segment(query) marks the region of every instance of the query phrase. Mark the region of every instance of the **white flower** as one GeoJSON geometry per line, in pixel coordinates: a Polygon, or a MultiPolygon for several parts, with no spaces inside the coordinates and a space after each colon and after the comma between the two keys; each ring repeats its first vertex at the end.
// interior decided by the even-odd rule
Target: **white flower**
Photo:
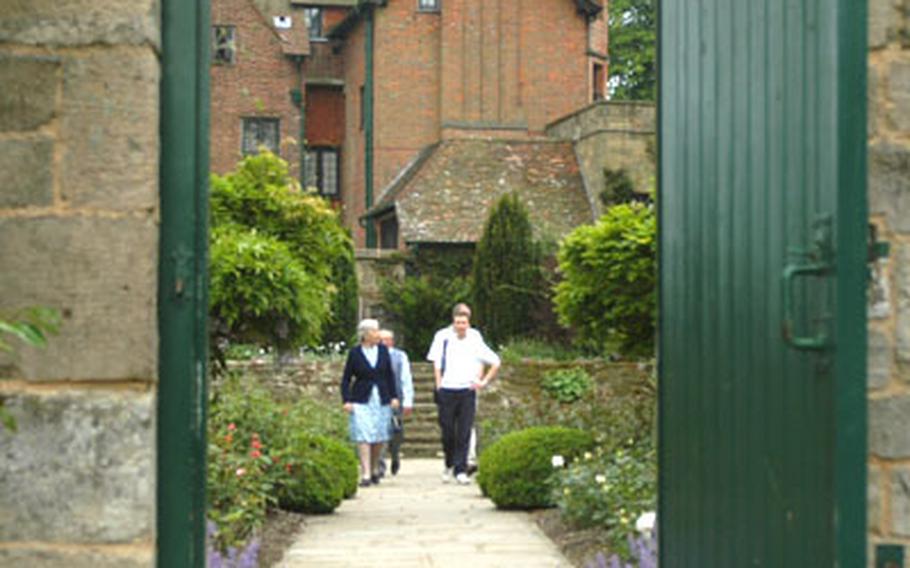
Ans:
{"type": "Polygon", "coordinates": [[[243,468],[238,468],[235,473],[237,477],[243,476],[246,472],[247,471],[243,468]]]}
{"type": "Polygon", "coordinates": [[[585,452],[584,454],[584,458],[585,460],[589,460],[592,459],[593,456],[591,452],[585,452]]]}
{"type": "Polygon", "coordinates": [[[564,467],[565,463],[564,457],[560,455],[552,455],[551,461],[552,467],[557,468],[564,467]]]}
{"type": "Polygon", "coordinates": [[[601,474],[597,474],[595,477],[595,481],[599,484],[605,484],[607,479],[605,475],[601,474]]]}
{"type": "Polygon", "coordinates": [[[636,522],[636,530],[641,533],[648,533],[653,532],[656,522],[656,512],[646,512],[639,516],[636,522]]]}

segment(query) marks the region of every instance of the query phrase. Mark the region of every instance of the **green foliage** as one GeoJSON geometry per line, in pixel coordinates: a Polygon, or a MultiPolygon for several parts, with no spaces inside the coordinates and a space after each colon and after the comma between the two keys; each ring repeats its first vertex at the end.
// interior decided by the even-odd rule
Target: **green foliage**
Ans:
{"type": "Polygon", "coordinates": [[[594,440],[590,433],[558,426],[531,428],[506,435],[484,451],[479,458],[479,471],[477,479],[482,491],[493,500],[497,507],[507,509],[529,509],[547,507],[554,505],[552,496],[555,483],[553,457],[560,456],[568,463],[594,447],[594,440]]]}
{"type": "MultiPolygon", "coordinates": [[[[30,307],[7,317],[0,315],[0,350],[9,353],[15,353],[15,345],[9,342],[10,338],[16,339],[24,345],[42,348],[47,346],[47,336],[57,334],[59,329],[61,317],[58,310],[45,307],[30,307]]],[[[17,432],[17,422],[5,407],[4,400],[0,397],[0,425],[11,432],[17,432]]]]}
{"type": "Polygon", "coordinates": [[[655,447],[645,439],[638,444],[607,451],[600,450],[570,465],[565,471],[561,472],[554,496],[563,518],[573,525],[582,528],[597,527],[605,530],[610,550],[627,560],[631,560],[627,537],[635,533],[634,523],[641,514],[648,511],[657,511],[657,461],[655,447]]]}
{"type": "Polygon", "coordinates": [[[656,101],[657,71],[656,53],[657,41],[657,13],[655,0],[611,0],[609,7],[608,24],[610,41],[609,60],[610,82],[612,98],[616,100],[633,100],[656,101]]]}
{"type": "Polygon", "coordinates": [[[327,512],[337,506],[336,495],[351,496],[356,489],[358,466],[352,450],[347,445],[347,418],[339,408],[303,398],[291,404],[279,402],[253,378],[239,375],[228,375],[213,388],[208,425],[207,497],[209,506],[208,516],[217,526],[217,546],[222,550],[247,541],[264,522],[268,508],[279,505],[279,496],[289,491],[295,495],[316,496],[293,502],[327,512]],[[329,476],[333,485],[326,498],[323,494],[324,476],[329,476]]]}
{"type": "Polygon", "coordinates": [[[315,514],[323,514],[333,512],[344,498],[353,496],[357,489],[359,465],[351,447],[325,436],[296,436],[290,447],[295,459],[291,462],[294,473],[290,480],[283,484],[278,495],[280,507],[287,510],[315,514]]]}
{"type": "Polygon", "coordinates": [[[500,356],[504,364],[517,364],[527,359],[561,361],[570,361],[585,358],[587,354],[567,342],[553,342],[540,339],[528,338],[516,338],[506,342],[499,351],[500,356]]]}
{"type": "Polygon", "coordinates": [[[428,276],[439,279],[447,279],[455,277],[470,277],[474,259],[475,247],[474,243],[458,243],[456,244],[415,244],[407,261],[407,271],[409,275],[428,276]]]}
{"type": "Polygon", "coordinates": [[[451,318],[451,310],[454,304],[468,299],[469,289],[467,281],[462,278],[446,278],[430,276],[407,277],[402,281],[387,280],[382,282],[381,287],[383,297],[382,308],[396,323],[399,333],[403,338],[401,347],[407,351],[412,360],[422,360],[429,349],[435,331],[449,322],[451,318]]]}
{"type": "Polygon", "coordinates": [[[332,301],[329,318],[325,325],[322,339],[324,344],[337,343],[350,344],[357,324],[358,306],[358,287],[356,274],[353,241],[346,240],[343,253],[336,256],[332,264],[332,274],[331,279],[337,289],[332,301]]]}
{"type": "Polygon", "coordinates": [[[624,169],[614,170],[605,167],[604,172],[604,188],[599,195],[599,199],[604,206],[608,208],[620,204],[636,201],[637,196],[633,182],[624,169]]]}
{"type": "Polygon", "coordinates": [[[536,311],[542,280],[540,265],[541,256],[540,247],[534,240],[529,215],[516,193],[503,196],[493,207],[487,220],[482,238],[477,244],[472,273],[472,290],[474,314],[477,323],[483,328],[485,336],[495,345],[511,338],[527,335],[533,330],[533,322],[530,316],[536,311]]]}
{"type": "Polygon", "coordinates": [[[611,207],[596,224],[578,227],[564,239],[558,254],[561,281],[556,286],[555,305],[562,324],[571,327],[577,334],[581,344],[597,353],[615,345],[628,356],[649,357],[653,355],[656,326],[656,256],[657,248],[655,212],[653,206],[633,203],[611,207]]]}
{"type": "Polygon", "coordinates": [[[572,403],[590,394],[593,384],[590,376],[584,369],[577,367],[569,369],[563,369],[547,372],[542,380],[541,387],[549,396],[561,403],[572,403]]]}
{"type": "Polygon", "coordinates": [[[324,199],[301,191],[298,183],[288,174],[287,163],[268,151],[240,161],[236,170],[223,177],[212,175],[211,194],[212,224],[210,305],[212,318],[213,354],[223,357],[221,349],[226,342],[243,342],[277,346],[282,349],[320,343],[326,323],[331,317],[335,327],[329,327],[333,333],[352,319],[352,297],[356,297],[356,283],[353,279],[353,254],[350,236],[340,223],[337,214],[324,199]]]}

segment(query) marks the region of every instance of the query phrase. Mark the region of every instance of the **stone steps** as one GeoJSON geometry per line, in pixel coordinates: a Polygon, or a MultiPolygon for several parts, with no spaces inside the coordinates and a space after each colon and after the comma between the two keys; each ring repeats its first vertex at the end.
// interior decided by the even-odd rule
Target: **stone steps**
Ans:
{"type": "Polygon", "coordinates": [[[411,367],[415,392],[414,403],[414,412],[405,421],[405,439],[401,452],[408,457],[438,457],[441,453],[440,431],[437,419],[437,410],[433,398],[435,383],[432,364],[424,362],[413,363],[411,367]]]}

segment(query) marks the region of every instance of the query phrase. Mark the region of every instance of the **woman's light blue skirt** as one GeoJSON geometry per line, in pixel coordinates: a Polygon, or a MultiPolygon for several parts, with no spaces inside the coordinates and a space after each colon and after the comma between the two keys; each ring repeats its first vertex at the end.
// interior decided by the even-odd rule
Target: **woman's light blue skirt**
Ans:
{"type": "Polygon", "coordinates": [[[373,386],[369,400],[366,404],[354,403],[349,419],[350,423],[351,440],[356,443],[380,443],[390,441],[390,426],[392,414],[390,405],[382,405],[377,385],[373,386]]]}

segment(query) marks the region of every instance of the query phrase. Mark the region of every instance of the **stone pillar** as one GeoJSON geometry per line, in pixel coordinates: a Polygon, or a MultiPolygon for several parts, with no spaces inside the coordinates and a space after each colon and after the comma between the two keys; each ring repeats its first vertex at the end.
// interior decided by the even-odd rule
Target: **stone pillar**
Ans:
{"type": "Polygon", "coordinates": [[[869,111],[869,195],[871,222],[877,227],[879,238],[892,242],[890,259],[878,262],[875,267],[869,305],[869,508],[870,567],[874,565],[875,546],[881,543],[910,545],[910,3],[905,0],[870,0],[869,111]]]}
{"type": "Polygon", "coordinates": [[[0,566],[91,568],[154,566],[155,553],[155,407],[158,343],[156,310],[158,219],[159,6],[156,0],[31,0],[3,3],[0,22],[0,313],[8,316],[26,305],[56,308],[63,316],[60,334],[50,338],[48,349],[19,348],[15,354],[0,354],[0,397],[19,425],[17,433],[0,428],[0,566]]]}

